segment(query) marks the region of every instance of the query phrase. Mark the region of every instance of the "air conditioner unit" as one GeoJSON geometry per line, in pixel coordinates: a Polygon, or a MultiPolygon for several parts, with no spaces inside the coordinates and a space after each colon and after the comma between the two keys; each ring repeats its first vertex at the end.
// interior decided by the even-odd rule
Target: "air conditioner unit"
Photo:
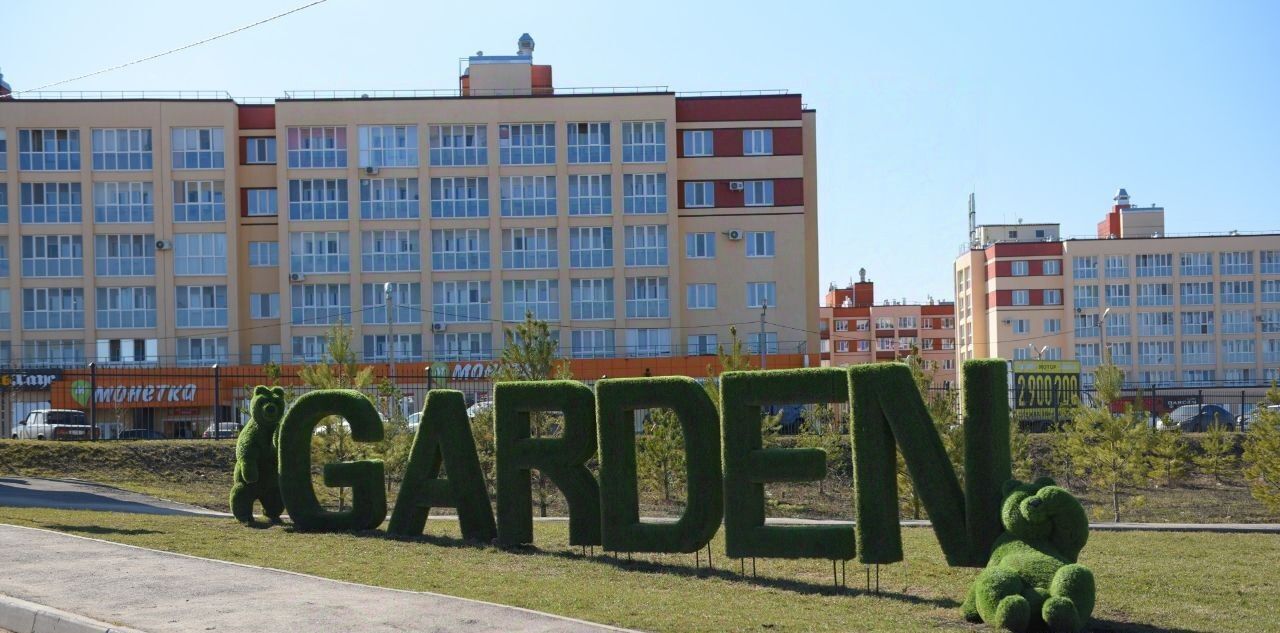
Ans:
{"type": "Polygon", "coordinates": [[[433,332],[441,332],[445,331],[446,327],[445,323],[436,322],[431,323],[431,328],[433,332]]]}
{"type": "Polygon", "coordinates": [[[724,232],[728,239],[732,241],[739,241],[743,239],[744,235],[743,231],[736,229],[732,229],[724,232]]]}
{"type": "Polygon", "coordinates": [[[294,272],[289,274],[289,282],[301,282],[305,280],[305,274],[303,273],[294,272]]]}
{"type": "Polygon", "coordinates": [[[371,176],[379,174],[379,168],[375,166],[366,166],[364,169],[364,174],[371,176]]]}
{"type": "Polygon", "coordinates": [[[156,240],[155,245],[156,250],[170,250],[173,246],[171,241],[167,240],[159,239],[161,240],[156,240]]]}
{"type": "Polygon", "coordinates": [[[744,188],[744,181],[730,181],[729,184],[729,189],[732,191],[742,191],[744,188]]]}

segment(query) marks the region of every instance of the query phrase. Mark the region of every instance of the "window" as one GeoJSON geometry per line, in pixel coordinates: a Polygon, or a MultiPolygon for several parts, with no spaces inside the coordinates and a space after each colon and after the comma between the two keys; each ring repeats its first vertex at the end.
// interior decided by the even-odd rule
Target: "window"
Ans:
{"type": "Polygon", "coordinates": [[[273,165],[277,163],[276,151],[277,147],[276,137],[250,137],[244,139],[245,145],[244,165],[273,165]]]}
{"type": "Polygon", "coordinates": [[[344,179],[311,179],[309,180],[290,180],[289,219],[293,221],[312,220],[348,220],[348,181],[344,179]]]}
{"type": "Polygon", "coordinates": [[[1250,304],[1254,303],[1254,290],[1252,281],[1228,281],[1226,282],[1221,282],[1221,303],[1225,305],[1228,304],[1250,304]]]}
{"type": "Polygon", "coordinates": [[[227,288],[224,284],[210,286],[176,286],[176,326],[180,328],[193,327],[226,327],[228,323],[228,309],[227,288]]]}
{"type": "Polygon", "coordinates": [[[746,243],[747,257],[775,257],[775,231],[766,231],[758,232],[750,231],[746,233],[746,243]]]}
{"type": "Polygon", "coordinates": [[[1220,253],[1220,273],[1225,276],[1228,275],[1253,275],[1253,266],[1252,251],[1237,251],[1235,252],[1224,252],[1220,253]]]}
{"type": "Polygon", "coordinates": [[[359,167],[417,167],[419,163],[417,125],[363,125],[358,127],[359,159],[359,167]]]}
{"type": "Polygon", "coordinates": [[[84,328],[84,290],[80,288],[24,288],[22,292],[23,296],[23,328],[27,330],[43,330],[80,329],[84,328]]]}
{"type": "Polygon", "coordinates": [[[668,264],[667,245],[667,225],[639,225],[625,227],[625,234],[624,257],[626,266],[664,266],[668,264]]]}
{"type": "Polygon", "coordinates": [[[447,178],[431,178],[431,218],[464,218],[489,217],[489,205],[488,178],[445,177],[447,178]]]}
{"type": "Polygon", "coordinates": [[[838,332],[847,332],[849,328],[849,321],[846,319],[839,319],[834,321],[834,330],[838,332]]]}
{"type": "Polygon", "coordinates": [[[1026,290],[1013,290],[1011,293],[1011,297],[1012,305],[1017,306],[1025,306],[1030,305],[1029,295],[1030,297],[1030,291],[1026,290]]]}
{"type": "Polygon", "coordinates": [[[93,183],[93,222],[103,224],[148,223],[155,220],[155,191],[151,183],[93,183]]]}
{"type": "Polygon", "coordinates": [[[219,337],[179,337],[176,342],[178,364],[186,366],[224,364],[228,362],[228,337],[223,336],[219,337]]]}
{"type": "Polygon", "coordinates": [[[278,215],[278,194],[276,188],[252,188],[246,190],[246,215],[250,217],[272,217],[278,215]]]}
{"type": "Polygon", "coordinates": [[[447,333],[435,333],[434,338],[435,357],[440,360],[485,360],[492,357],[492,335],[487,332],[449,332],[447,333]]]}
{"type": "Polygon", "coordinates": [[[421,270],[421,263],[419,247],[419,230],[380,230],[362,232],[362,272],[415,272],[421,270]]]}
{"type": "Polygon", "coordinates": [[[776,282],[747,282],[746,286],[747,308],[772,307],[777,307],[776,282]]]}
{"type": "MultiPolygon", "coordinates": [[[[1265,250],[1259,252],[1260,270],[1261,274],[1280,274],[1280,250],[1265,250]]],[[[2,141],[2,135],[0,135],[0,141],[2,141]]]]}
{"type": "Polygon", "coordinates": [[[855,322],[855,331],[864,332],[870,330],[870,324],[869,319],[857,319],[855,322]]]}
{"type": "Polygon", "coordinates": [[[672,354],[670,338],[671,334],[670,329],[642,328],[624,330],[624,355],[632,357],[645,357],[668,356],[672,354]]]}
{"type": "Polygon", "coordinates": [[[613,268],[613,229],[609,227],[570,227],[570,268],[613,268]]]}
{"type": "Polygon", "coordinates": [[[610,122],[574,122],[568,124],[568,163],[575,164],[607,163],[611,161],[610,153],[610,122]]]}
{"type": "Polygon", "coordinates": [[[328,353],[326,336],[317,335],[307,335],[305,336],[293,336],[292,344],[293,361],[318,362],[326,359],[328,353]]]}
{"type": "Polygon", "coordinates": [[[1074,329],[1076,338],[1095,338],[1099,337],[1101,333],[1100,322],[1098,315],[1094,314],[1079,314],[1074,316],[1074,329]]]}
{"type": "Polygon", "coordinates": [[[684,208],[707,208],[715,206],[714,194],[715,184],[713,181],[688,181],[684,183],[684,208]]]}
{"type": "Polygon", "coordinates": [[[156,328],[156,287],[118,287],[96,288],[96,317],[95,326],[100,329],[109,328],[156,328]]]}
{"type": "Polygon", "coordinates": [[[764,353],[773,354],[778,353],[778,339],[777,332],[752,332],[746,338],[746,345],[748,353],[753,354],[759,354],[761,351],[761,337],[763,336],[764,353]]]}
{"type": "Polygon", "coordinates": [[[282,346],[279,344],[253,344],[250,346],[251,352],[250,363],[256,365],[263,365],[271,363],[279,364],[283,362],[282,346]]]}
{"type": "MultiPolygon", "coordinates": [[[[935,320],[931,317],[921,317],[921,329],[935,329],[935,320]]],[[[915,317],[910,317],[913,319],[915,317]]]]}
{"type": "Polygon", "coordinates": [[[556,162],[554,123],[537,123],[535,124],[503,124],[499,126],[500,164],[505,165],[550,165],[556,162]]]}
{"type": "Polygon", "coordinates": [[[1181,346],[1182,364],[1187,365],[1216,365],[1213,341],[1182,341],[1181,346]]]}
{"type": "Polygon", "coordinates": [[[553,269],[559,266],[558,257],[557,232],[555,228],[530,228],[503,229],[503,269],[553,269]]]}
{"type": "Polygon", "coordinates": [[[1106,278],[1126,278],[1130,275],[1128,271],[1129,265],[1129,259],[1127,255],[1111,255],[1106,257],[1104,270],[1106,278]]]}
{"type": "Polygon", "coordinates": [[[1029,262],[1025,260],[1019,260],[1011,262],[1011,272],[1012,276],[1029,276],[1029,262]]]}
{"type": "Polygon", "coordinates": [[[1105,287],[1105,295],[1106,305],[1110,307],[1127,307],[1131,305],[1130,288],[1129,284],[1107,284],[1105,287]]]}
{"type": "Polygon", "coordinates": [[[314,127],[290,127],[287,131],[287,156],[289,168],[343,168],[347,166],[347,132],[346,127],[316,126],[314,127]]]}
{"type": "Polygon", "coordinates": [[[394,349],[388,349],[387,334],[367,334],[362,337],[364,350],[363,354],[365,361],[386,361],[389,357],[389,352],[394,352],[394,358],[398,361],[406,361],[419,360],[423,359],[422,334],[395,334],[393,338],[394,349]]]}
{"type": "Polygon", "coordinates": [[[877,351],[894,351],[896,348],[895,343],[895,339],[886,337],[877,339],[877,351]]]}
{"type": "Polygon", "coordinates": [[[1167,306],[1173,304],[1172,287],[1172,283],[1144,284],[1138,284],[1138,306],[1167,306]]]}
{"type": "Polygon", "coordinates": [[[715,259],[715,234],[711,232],[701,232],[699,233],[690,233],[686,234],[686,258],[693,259],[715,259]]]}
{"type": "Polygon", "coordinates": [[[279,293],[259,293],[249,295],[250,315],[250,319],[278,319],[280,316],[280,297],[279,293]]]}
{"type": "Polygon", "coordinates": [[[1139,329],[1138,333],[1140,337],[1161,336],[1172,336],[1174,332],[1173,312],[1143,312],[1138,314],[1139,329]]]}
{"type": "Polygon", "coordinates": [[[349,234],[343,231],[313,232],[290,232],[290,273],[345,273],[350,271],[349,244],[349,234]]]}
{"type": "Polygon", "coordinates": [[[77,171],[81,170],[80,131],[75,129],[21,129],[19,133],[20,171],[77,171]]]}
{"type": "Polygon", "coordinates": [[[1223,334],[1232,334],[1253,333],[1255,328],[1254,314],[1253,310],[1248,309],[1244,310],[1223,310],[1221,314],[1221,330],[1223,334]]]}
{"type": "Polygon", "coordinates": [[[1042,260],[1042,275],[1051,276],[1057,276],[1061,275],[1061,260],[1053,259],[1048,260],[1042,260]]]}
{"type": "Polygon", "coordinates": [[[1141,341],[1139,345],[1140,364],[1145,365],[1171,365],[1174,361],[1174,341],[1141,341]]]}
{"type": "Polygon", "coordinates": [[[1175,375],[1173,371],[1158,370],[1160,371],[1146,371],[1140,372],[1138,380],[1141,385],[1154,387],[1167,386],[1172,386],[1175,381],[1175,375]]]}
{"type": "Polygon", "coordinates": [[[623,121],[622,126],[623,163],[650,163],[666,161],[666,127],[664,121],[623,121]]]}
{"type": "MultiPolygon", "coordinates": [[[[856,348],[858,352],[870,352],[870,341],[865,339],[857,340],[857,348],[856,348]]],[[[944,349],[948,349],[945,346],[947,340],[944,340],[944,349]]]]}
{"type": "Polygon", "coordinates": [[[223,233],[199,233],[195,234],[174,234],[174,275],[223,275],[227,274],[226,243],[227,234],[223,233]]]}
{"type": "Polygon", "coordinates": [[[1254,377],[1254,373],[1252,368],[1229,368],[1224,370],[1224,381],[1227,385],[1238,386],[1244,386],[1256,384],[1254,377]]]}
{"type": "Polygon", "coordinates": [[[686,308],[692,310],[708,310],[717,308],[717,285],[713,283],[695,283],[686,285],[686,308]]]}
{"type": "Polygon", "coordinates": [[[930,351],[934,350],[935,346],[935,339],[929,338],[922,338],[921,341],[921,349],[926,351],[930,351]]]}
{"type": "Polygon", "coordinates": [[[708,157],[714,155],[714,135],[712,130],[685,130],[683,133],[683,152],[685,157],[708,157]]]}
{"type": "Polygon", "coordinates": [[[898,328],[903,329],[916,329],[917,325],[916,317],[912,316],[904,316],[898,318],[898,328]]]}
{"type": "Polygon", "coordinates": [[[1264,333],[1280,333],[1280,309],[1264,309],[1261,315],[1261,331],[1264,333]]]}
{"type": "Polygon", "coordinates": [[[1140,254],[1135,256],[1135,265],[1137,277],[1167,277],[1172,275],[1172,254],[1140,254]]]}
{"type": "MultiPolygon", "coordinates": [[[[713,355],[717,353],[718,344],[716,334],[698,334],[687,336],[686,355],[713,355]]],[[[847,345],[847,341],[840,342],[847,345]]]]}
{"type": "Polygon", "coordinates": [[[1030,332],[1030,319],[1013,319],[1011,322],[1012,332],[1015,334],[1026,334],[1030,332]]]}
{"type": "Polygon", "coordinates": [[[1212,282],[1180,283],[1180,303],[1184,305],[1213,305],[1214,301],[1214,291],[1212,282]]]}
{"type": "Polygon", "coordinates": [[[138,129],[92,129],[92,162],[94,171],[152,170],[153,166],[152,147],[152,133],[150,129],[138,129]]]}
{"type": "Polygon", "coordinates": [[[1214,333],[1214,326],[1215,314],[1211,311],[1190,311],[1192,312],[1181,312],[1181,332],[1183,336],[1194,335],[1210,335],[1214,333]]]}
{"type": "Polygon", "coordinates": [[[1193,253],[1180,253],[1180,274],[1185,277],[1192,276],[1212,276],[1213,272],[1213,265],[1212,254],[1207,252],[1197,252],[1193,253]]]}
{"type": "Polygon", "coordinates": [[[1216,370],[1183,370],[1182,377],[1183,386],[1202,386],[1213,385],[1216,381],[1216,370]]]}
{"type": "Polygon", "coordinates": [[[436,125],[430,127],[429,135],[430,155],[431,166],[479,166],[488,164],[487,147],[487,125],[436,125]]]}
{"type": "Polygon", "coordinates": [[[1264,303],[1275,303],[1280,302],[1280,280],[1262,280],[1261,285],[1261,301],[1264,303]]]}
{"type": "Polygon", "coordinates": [[[171,160],[173,169],[224,169],[224,130],[220,127],[215,128],[172,128],[171,133],[171,160]]]}
{"type": "Polygon", "coordinates": [[[28,224],[79,223],[82,219],[82,197],[80,182],[64,183],[24,183],[20,184],[21,223],[28,224]]]}
{"type": "Polygon", "coordinates": [[[580,174],[569,176],[569,204],[568,211],[569,215],[608,215],[612,213],[611,178],[610,174],[580,174]]]}
{"type": "Polygon", "coordinates": [[[560,307],[558,289],[558,280],[550,279],[530,279],[526,280],[503,280],[503,320],[509,322],[523,321],[530,312],[535,319],[546,321],[558,321],[560,317],[560,307]]]}
{"type": "Polygon", "coordinates": [[[639,277],[626,279],[626,318],[669,318],[668,281],[666,277],[639,277]]]}
{"type": "Polygon", "coordinates": [[[1097,278],[1098,274],[1097,270],[1098,264],[1098,260],[1097,256],[1078,256],[1073,258],[1073,277],[1076,279],[1092,279],[1097,278]]]}
{"type": "MultiPolygon", "coordinates": [[[[393,282],[391,285],[392,303],[395,307],[394,316],[396,324],[422,324],[423,317],[421,284],[417,282],[393,282]]],[[[386,288],[384,283],[365,283],[361,286],[363,315],[362,319],[365,324],[379,325],[388,324],[386,288]]]]}
{"type": "MultiPolygon", "coordinates": [[[[8,187],[7,183],[0,182],[0,224],[8,223],[8,187]]],[[[0,165],[4,165],[1,161],[0,165]]]]}
{"type": "Polygon", "coordinates": [[[516,177],[502,177],[501,182],[501,216],[506,217],[556,216],[556,176],[518,176],[516,177]]]}
{"type": "Polygon", "coordinates": [[[101,363],[126,364],[155,363],[158,359],[158,339],[97,339],[97,361],[101,363]]]}
{"type": "Polygon", "coordinates": [[[291,320],[293,325],[326,325],[350,321],[351,305],[351,287],[347,284],[299,284],[291,286],[291,320]]]}
{"type": "Polygon", "coordinates": [[[95,275],[100,276],[145,276],[154,275],[156,262],[154,234],[114,235],[95,235],[95,275]]]}
{"type": "Polygon", "coordinates": [[[774,206],[774,182],[771,180],[749,180],[744,182],[744,198],[746,206],[774,206]]]}
{"type": "Polygon", "coordinates": [[[877,330],[890,330],[894,329],[894,323],[893,319],[885,317],[880,317],[876,319],[875,326],[877,330]]]}
{"type": "Polygon", "coordinates": [[[571,279],[571,319],[579,320],[614,319],[614,299],[613,280],[609,278],[601,278],[591,279],[571,279]]]}
{"type": "Polygon", "coordinates": [[[23,235],[21,239],[22,249],[22,277],[80,277],[84,276],[82,236],[77,235],[23,235]]]}
{"type": "Polygon", "coordinates": [[[223,181],[178,181],[173,183],[174,198],[174,223],[215,222],[225,221],[225,201],[223,181]]]}
{"type": "Polygon", "coordinates": [[[1074,287],[1074,308],[1095,308],[1099,306],[1098,286],[1094,285],[1078,285],[1074,287]]]}
{"type": "Polygon", "coordinates": [[[743,131],[743,152],[745,156],[773,155],[773,129],[748,129],[743,131]]]}
{"type": "Polygon", "coordinates": [[[487,321],[490,317],[491,293],[489,281],[446,281],[444,282],[435,282],[433,286],[433,299],[434,321],[443,323],[476,322],[487,321]]]}
{"type": "Polygon", "coordinates": [[[23,360],[25,364],[36,366],[61,366],[82,365],[85,361],[84,345],[82,340],[46,340],[23,342],[23,360]]]}
{"type": "Polygon", "coordinates": [[[418,219],[420,215],[420,203],[419,182],[418,178],[386,178],[382,179],[360,179],[360,201],[361,219],[371,220],[386,219],[418,219]]]}
{"type": "Polygon", "coordinates": [[[1013,360],[1028,360],[1032,358],[1032,348],[1022,348],[1020,347],[1013,350],[1013,360]]]}
{"type": "Polygon", "coordinates": [[[1129,337],[1131,332],[1130,323],[1130,314],[1126,313],[1121,313],[1112,315],[1105,321],[1105,327],[1107,336],[1120,338],[1125,337],[1129,337]]]}
{"type": "Polygon", "coordinates": [[[436,271],[461,270],[488,270],[490,265],[489,229],[438,229],[432,231],[432,269],[436,271]]]}
{"type": "MultiPolygon", "coordinates": [[[[1263,353],[1264,363],[1275,363],[1280,362],[1280,339],[1267,339],[1263,341],[1263,353]]],[[[1280,368],[1268,367],[1263,370],[1269,374],[1267,377],[1269,383],[1280,380],[1280,368]]]]}
{"type": "Polygon", "coordinates": [[[624,213],[631,214],[658,214],[667,212],[667,202],[666,173],[653,173],[651,174],[625,174],[623,181],[624,205],[624,213]]]}
{"type": "Polygon", "coordinates": [[[5,129],[0,129],[0,171],[4,171],[7,170],[7,138],[5,129]]]}
{"type": "Polygon", "coordinates": [[[1222,341],[1223,359],[1224,363],[1255,363],[1255,341],[1252,339],[1230,339],[1222,341]]]}

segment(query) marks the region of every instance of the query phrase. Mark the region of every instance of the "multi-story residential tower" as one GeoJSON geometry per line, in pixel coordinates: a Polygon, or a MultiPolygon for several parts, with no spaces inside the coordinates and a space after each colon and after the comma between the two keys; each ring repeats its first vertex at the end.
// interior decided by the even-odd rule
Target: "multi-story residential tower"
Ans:
{"type": "Polygon", "coordinates": [[[554,89],[549,66],[532,64],[532,39],[522,38],[516,56],[473,56],[457,91],[293,94],[270,103],[244,104],[218,94],[151,97],[16,94],[0,102],[0,295],[0,360],[22,363],[222,363],[303,362],[323,356],[326,329],[339,320],[354,327],[356,349],[369,361],[388,359],[391,338],[396,360],[489,359],[503,343],[503,325],[532,313],[556,329],[566,356],[583,358],[709,354],[737,323],[753,352],[816,352],[817,239],[815,116],[797,94],[683,95],[656,89],[554,89]],[[760,342],[757,323],[766,305],[770,324],[760,342]]]}
{"type": "Polygon", "coordinates": [[[1077,359],[1083,364],[1086,385],[1093,377],[1087,373],[1101,362],[1107,352],[1133,386],[1261,385],[1280,378],[1280,233],[1170,235],[1165,232],[1163,207],[1132,207],[1126,190],[1120,189],[1095,238],[1058,238],[1058,224],[1036,225],[1043,234],[1019,231],[1024,225],[977,227],[970,245],[954,263],[958,360],[997,357],[1009,359],[1077,359]]]}
{"type": "Polygon", "coordinates": [[[843,366],[874,362],[900,360],[917,352],[934,372],[935,383],[942,386],[955,384],[955,307],[951,302],[928,300],[922,303],[886,300],[876,305],[874,282],[867,279],[865,269],[859,271],[860,280],[844,288],[830,287],[819,310],[821,355],[824,366],[843,366]]]}

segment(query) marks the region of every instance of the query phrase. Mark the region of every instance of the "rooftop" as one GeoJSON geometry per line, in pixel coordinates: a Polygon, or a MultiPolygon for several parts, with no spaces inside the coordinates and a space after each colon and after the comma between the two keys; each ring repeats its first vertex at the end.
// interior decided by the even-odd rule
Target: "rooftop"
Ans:
{"type": "Polygon", "coordinates": [[[241,105],[264,104],[291,100],[421,99],[451,99],[467,97],[522,97],[671,94],[678,98],[781,96],[795,94],[786,89],[695,91],[673,91],[666,85],[644,86],[612,86],[558,87],[547,93],[531,94],[515,94],[508,90],[471,88],[464,96],[462,89],[320,90],[286,90],[278,97],[252,97],[234,96],[225,91],[216,90],[92,91],[34,91],[15,93],[11,101],[231,101],[241,105]]]}

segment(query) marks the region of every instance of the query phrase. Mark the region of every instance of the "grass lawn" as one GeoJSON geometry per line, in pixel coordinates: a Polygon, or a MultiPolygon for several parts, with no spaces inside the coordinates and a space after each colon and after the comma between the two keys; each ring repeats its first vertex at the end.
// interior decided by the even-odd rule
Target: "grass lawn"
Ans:
{"type": "MultiPolygon", "coordinates": [[[[567,544],[565,523],[536,523],[537,548],[513,553],[459,542],[453,521],[429,521],[427,536],[411,540],[392,539],[377,531],[358,534],[299,534],[286,527],[248,529],[230,520],[33,509],[0,508],[0,522],[45,528],[153,548],[307,573],[331,578],[402,589],[430,591],[502,603],[631,628],[661,631],[862,631],[990,630],[963,622],[958,606],[977,570],[946,567],[930,529],[904,529],[907,563],[881,567],[881,596],[864,591],[864,567],[848,565],[848,589],[833,591],[829,561],[757,560],[758,578],[742,577],[737,562],[724,558],[721,538],[714,543],[716,570],[695,567],[693,555],[636,555],[634,561],[601,556],[585,558],[567,544]]],[[[1280,536],[1157,533],[1093,533],[1081,559],[1098,575],[1099,599],[1094,622],[1096,631],[1280,631],[1280,575],[1280,536]]]]}

